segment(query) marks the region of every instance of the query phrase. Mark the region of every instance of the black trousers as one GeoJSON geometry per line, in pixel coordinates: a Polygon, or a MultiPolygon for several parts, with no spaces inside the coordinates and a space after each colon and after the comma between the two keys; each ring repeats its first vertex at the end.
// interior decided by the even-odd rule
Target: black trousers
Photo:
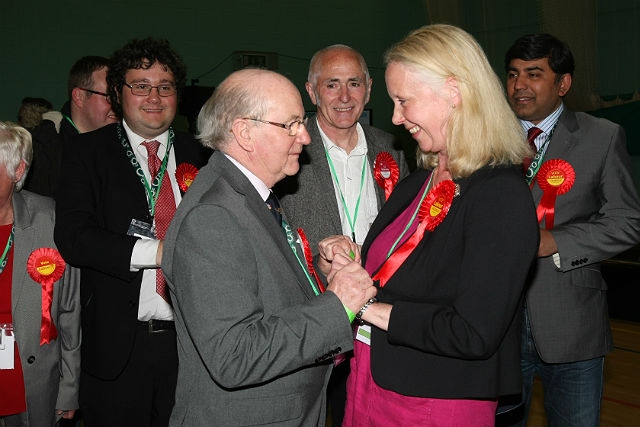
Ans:
{"type": "Polygon", "coordinates": [[[80,403],[83,421],[87,427],[112,426],[151,426],[156,427],[167,426],[171,412],[175,402],[175,393],[177,377],[178,362],[175,329],[169,328],[165,330],[152,332],[140,321],[136,333],[136,341],[127,366],[121,375],[116,380],[106,381],[82,372],[80,386],[80,403]]]}

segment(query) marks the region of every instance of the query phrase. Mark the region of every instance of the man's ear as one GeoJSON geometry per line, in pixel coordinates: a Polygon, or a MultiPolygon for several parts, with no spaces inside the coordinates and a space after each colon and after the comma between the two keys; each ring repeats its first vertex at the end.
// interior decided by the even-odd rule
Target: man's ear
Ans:
{"type": "Polygon", "coordinates": [[[315,92],[313,87],[310,82],[306,82],[305,85],[306,90],[308,94],[313,105],[317,105],[317,101],[315,92]]]}
{"type": "Polygon", "coordinates": [[[568,92],[571,86],[572,82],[572,78],[571,74],[567,73],[566,73],[561,76],[559,83],[558,91],[558,95],[561,97],[565,96],[568,92]]]}
{"type": "Polygon", "coordinates": [[[86,98],[86,94],[84,90],[80,88],[76,87],[72,89],[71,94],[71,101],[79,107],[82,108],[84,101],[86,98]]]}
{"type": "Polygon", "coordinates": [[[364,100],[364,105],[365,105],[369,102],[370,98],[370,95],[372,87],[372,83],[373,79],[371,78],[370,77],[367,83],[367,89],[366,96],[364,100]]]}
{"type": "Polygon", "coordinates": [[[249,124],[247,119],[238,118],[233,121],[231,130],[239,146],[243,149],[248,152],[252,152],[254,149],[252,137],[252,128],[249,124]]]}

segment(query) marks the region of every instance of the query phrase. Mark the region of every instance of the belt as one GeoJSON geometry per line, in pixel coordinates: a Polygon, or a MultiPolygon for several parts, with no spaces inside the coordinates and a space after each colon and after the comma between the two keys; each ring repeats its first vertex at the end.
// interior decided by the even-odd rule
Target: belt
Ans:
{"type": "Polygon", "coordinates": [[[175,321],[160,320],[152,319],[147,321],[138,321],[138,327],[145,329],[150,333],[154,333],[168,331],[175,331],[175,321]]]}

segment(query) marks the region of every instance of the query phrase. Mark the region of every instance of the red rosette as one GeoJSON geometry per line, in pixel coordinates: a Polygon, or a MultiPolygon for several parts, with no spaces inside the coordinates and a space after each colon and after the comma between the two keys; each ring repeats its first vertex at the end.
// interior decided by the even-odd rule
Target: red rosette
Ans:
{"type": "Polygon", "coordinates": [[[323,293],[326,289],[324,285],[316,271],[313,265],[313,257],[309,242],[307,238],[305,233],[302,228],[298,228],[297,231],[301,241],[306,262],[308,269],[310,273],[315,279],[318,285],[320,292],[323,293]]]}
{"type": "Polygon", "coordinates": [[[408,240],[403,243],[385,262],[374,276],[372,280],[379,280],[380,287],[384,287],[388,280],[397,270],[408,257],[423,238],[425,230],[434,231],[437,226],[442,222],[448,213],[452,203],[453,199],[456,194],[456,184],[451,180],[446,180],[441,182],[429,191],[419,207],[418,216],[419,223],[418,227],[408,240]]]}
{"type": "Polygon", "coordinates": [[[27,270],[31,278],[42,286],[41,333],[40,345],[47,344],[57,338],[57,331],[51,317],[51,307],[53,295],[53,284],[62,277],[66,266],[65,262],[58,251],[52,248],[40,248],[33,251],[29,257],[27,263],[27,270]]]}
{"type": "Polygon", "coordinates": [[[182,192],[186,192],[192,183],[196,176],[198,172],[197,168],[191,164],[187,163],[182,163],[177,166],[175,174],[176,179],[179,186],[182,192]]]}
{"type": "Polygon", "coordinates": [[[574,184],[576,176],[573,168],[567,161],[560,159],[552,159],[545,162],[540,168],[536,176],[536,180],[543,192],[541,199],[537,208],[537,216],[540,223],[544,217],[545,223],[545,228],[549,230],[553,228],[554,223],[555,207],[557,196],[564,194],[570,190],[574,184]]]}
{"type": "Polygon", "coordinates": [[[444,220],[451,206],[456,190],[456,184],[451,180],[446,180],[441,182],[431,189],[423,201],[419,209],[418,216],[421,223],[424,223],[427,230],[432,231],[444,220]]]}
{"type": "Polygon", "coordinates": [[[388,199],[399,178],[399,168],[397,163],[390,153],[385,151],[379,153],[376,158],[374,164],[374,177],[377,183],[385,192],[385,200],[388,199]]]}

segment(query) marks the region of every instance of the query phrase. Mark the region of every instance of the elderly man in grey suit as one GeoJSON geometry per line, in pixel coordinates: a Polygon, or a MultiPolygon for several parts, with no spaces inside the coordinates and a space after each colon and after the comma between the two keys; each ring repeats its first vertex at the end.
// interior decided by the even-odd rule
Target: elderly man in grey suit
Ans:
{"type": "MultiPolygon", "coordinates": [[[[573,55],[567,45],[549,34],[525,35],[517,40],[505,55],[506,83],[509,102],[535,146],[536,153],[526,171],[526,178],[531,184],[541,226],[538,262],[526,295],[521,365],[524,385],[524,398],[528,412],[534,375],[539,375],[543,383],[546,414],[549,426],[597,426],[599,422],[603,377],[604,355],[612,350],[612,339],[608,317],[606,287],[600,272],[600,262],[640,242],[640,204],[632,177],[630,160],[626,148],[624,132],[621,127],[606,120],[568,110],[563,103],[563,98],[570,89],[574,67],[573,55]]],[[[526,415],[519,425],[526,426],[526,415]]]]}
{"type": "Polygon", "coordinates": [[[367,274],[354,276],[347,268],[330,273],[333,254],[353,252],[355,259],[359,258],[358,247],[343,235],[325,239],[316,265],[307,263],[295,229],[269,190],[278,181],[299,171],[298,158],[303,146],[310,142],[304,123],[304,110],[299,92],[287,78],[273,71],[246,69],[235,72],[222,82],[201,110],[198,121],[201,142],[216,150],[206,167],[202,168],[180,205],[165,239],[162,264],[174,303],[179,359],[176,401],[170,424],[190,426],[246,426],[250,425],[321,426],[325,423],[325,389],[335,355],[354,348],[350,321],[377,292],[367,274]],[[313,277],[317,269],[326,275],[327,288],[313,277]]]}
{"type": "MultiPolygon", "coordinates": [[[[340,234],[350,236],[357,244],[362,244],[371,224],[385,200],[385,190],[374,177],[382,171],[374,170],[375,164],[380,169],[381,162],[375,160],[381,155],[389,154],[397,166],[397,179],[404,178],[409,172],[403,151],[395,145],[394,136],[370,125],[358,123],[370,96],[372,83],[366,62],[360,53],[346,45],[332,45],[316,52],[310,62],[306,89],[313,104],[317,106],[317,114],[310,118],[307,128],[312,142],[304,148],[300,161],[300,173],[282,180],[276,187],[276,192],[281,198],[283,206],[292,222],[303,228],[309,240],[312,252],[317,253],[317,245],[325,236],[340,234]]],[[[329,385],[328,396],[333,424],[338,426],[342,423],[349,363],[341,363],[334,371],[329,385]]]]}

